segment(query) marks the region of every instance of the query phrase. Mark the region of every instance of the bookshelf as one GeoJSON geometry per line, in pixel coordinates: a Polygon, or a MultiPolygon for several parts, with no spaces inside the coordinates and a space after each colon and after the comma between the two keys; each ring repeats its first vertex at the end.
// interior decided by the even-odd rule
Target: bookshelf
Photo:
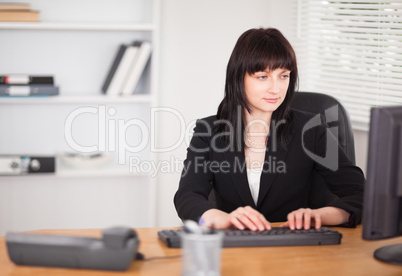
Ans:
{"type": "Polygon", "coordinates": [[[145,94],[143,95],[121,96],[109,96],[101,95],[87,96],[83,95],[71,96],[67,95],[52,97],[46,97],[48,96],[40,97],[41,96],[35,97],[0,97],[0,104],[11,104],[15,105],[24,104],[69,104],[92,103],[97,104],[118,103],[122,104],[139,103],[146,103],[150,104],[154,102],[153,95],[145,94]]]}
{"type": "Polygon", "coordinates": [[[146,32],[150,31],[154,31],[158,28],[154,24],[150,24],[128,23],[91,23],[81,22],[83,23],[75,22],[0,22],[0,29],[19,30],[46,30],[83,31],[141,31],[146,32]]]}
{"type": "MultiPolygon", "coordinates": [[[[139,173],[135,172],[131,173],[124,170],[118,169],[113,169],[98,171],[100,170],[81,170],[63,169],[58,171],[54,174],[24,174],[17,177],[28,180],[37,179],[35,180],[42,179],[52,179],[56,178],[61,179],[81,179],[81,178],[85,179],[110,177],[119,178],[124,178],[128,177],[135,178],[142,178],[146,179],[152,176],[148,173],[139,173]]],[[[14,176],[2,176],[1,179],[5,181],[11,181],[17,178],[14,176]]]]}
{"type": "MultiPolygon", "coordinates": [[[[49,0],[29,0],[32,9],[40,11],[41,22],[0,22],[0,32],[4,42],[0,46],[0,75],[17,74],[40,75],[54,75],[56,85],[60,86],[60,95],[47,97],[0,97],[0,128],[3,133],[0,138],[0,154],[17,155],[37,155],[56,156],[60,152],[75,152],[65,139],[65,125],[67,116],[79,108],[86,107],[97,109],[114,110],[113,115],[106,113],[106,131],[116,131],[107,137],[106,151],[119,151],[120,135],[128,147],[135,147],[145,135],[138,125],[129,126],[130,120],[138,120],[151,127],[150,108],[157,106],[158,95],[159,45],[159,22],[160,0],[124,0],[120,1],[72,0],[55,1],[49,0]],[[146,40],[152,43],[152,55],[138,86],[134,94],[127,96],[110,96],[102,94],[101,88],[120,44],[130,44],[135,40],[146,40]],[[120,123],[127,124],[124,132],[112,128],[112,123],[118,128],[120,123]],[[115,149],[109,149],[111,136],[115,136],[115,149]]],[[[118,164],[118,156],[109,166],[92,169],[72,169],[57,159],[56,173],[47,175],[0,176],[0,209],[15,211],[8,213],[0,213],[0,221],[6,221],[0,228],[0,236],[10,229],[21,231],[40,228],[106,227],[112,224],[123,224],[135,227],[143,227],[154,226],[156,222],[155,178],[148,173],[130,173],[129,158],[134,156],[146,161],[157,160],[156,153],[152,153],[149,146],[138,152],[126,151],[124,164],[118,164]],[[44,198],[57,196],[77,183],[82,183],[82,193],[88,192],[99,183],[106,190],[116,193],[115,197],[103,194],[104,206],[99,204],[99,199],[83,198],[77,195],[72,201],[83,209],[88,208],[93,216],[86,225],[78,210],[75,215],[54,225],[50,220],[39,218],[40,213],[31,214],[39,222],[29,224],[12,218],[28,215],[30,208],[44,198]],[[37,197],[22,202],[22,207],[14,208],[21,199],[18,194],[25,194],[24,188],[30,183],[38,188],[37,197]],[[116,206],[125,206],[125,216],[102,218],[102,212],[109,212],[108,206],[114,202],[116,206]],[[46,189],[47,185],[40,182],[53,183],[56,188],[46,189]],[[147,208],[136,208],[137,204],[147,208]],[[132,191],[131,198],[127,192],[132,191]],[[115,201],[119,197],[124,199],[115,201]]],[[[100,111],[95,114],[84,114],[74,122],[74,138],[81,144],[87,146],[97,145],[100,140],[100,111]]],[[[67,212],[66,207],[56,204],[51,217],[67,212]]],[[[45,209],[53,206],[40,205],[45,209]]]]}

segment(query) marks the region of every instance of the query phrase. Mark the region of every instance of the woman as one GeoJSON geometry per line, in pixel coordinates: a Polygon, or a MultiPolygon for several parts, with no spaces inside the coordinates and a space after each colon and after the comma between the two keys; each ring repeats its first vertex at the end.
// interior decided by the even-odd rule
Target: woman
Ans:
{"type": "Polygon", "coordinates": [[[326,129],[324,125],[312,128],[308,131],[303,131],[303,127],[316,115],[290,108],[298,77],[296,57],[291,45],[277,29],[249,29],[238,39],[227,66],[225,95],[218,109],[217,115],[198,120],[189,148],[178,190],[174,199],[176,209],[181,219],[203,220],[208,227],[225,228],[234,227],[240,229],[262,230],[271,228],[270,222],[283,221],[282,225],[295,229],[308,229],[312,226],[319,228],[323,225],[342,225],[352,227],[361,222],[362,197],[364,180],[363,172],[351,163],[332,136],[326,134],[326,129]],[[317,210],[308,208],[309,180],[313,170],[322,175],[330,190],[340,198],[317,210]],[[337,158],[331,159],[336,166],[336,170],[314,160],[306,154],[307,150],[319,156],[325,156],[327,151],[327,139],[338,153],[337,158]],[[209,201],[208,196],[213,188],[216,195],[216,202],[209,201]]]}

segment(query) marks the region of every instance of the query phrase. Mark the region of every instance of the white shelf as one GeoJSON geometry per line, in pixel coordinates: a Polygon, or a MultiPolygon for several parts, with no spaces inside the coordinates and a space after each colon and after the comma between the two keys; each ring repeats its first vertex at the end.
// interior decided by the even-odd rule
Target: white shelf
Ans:
{"type": "Polygon", "coordinates": [[[91,96],[83,96],[79,95],[75,96],[61,96],[63,95],[55,96],[36,96],[28,97],[30,96],[22,97],[17,96],[13,97],[9,97],[5,96],[0,98],[0,104],[69,104],[92,103],[119,103],[123,104],[140,103],[152,103],[152,96],[148,94],[144,95],[119,96],[95,95],[91,96]]]}
{"type": "Polygon", "coordinates": [[[141,173],[132,173],[126,170],[118,169],[113,169],[85,170],[72,170],[65,169],[57,171],[54,175],[55,177],[69,178],[79,177],[77,178],[87,177],[139,177],[149,177],[149,174],[141,173]]]}
{"type": "Polygon", "coordinates": [[[140,23],[88,23],[66,22],[0,22],[0,29],[21,30],[63,30],[86,31],[154,31],[156,26],[152,24],[140,23]]]}
{"type": "Polygon", "coordinates": [[[120,169],[116,169],[82,170],[64,169],[58,171],[55,173],[35,173],[19,175],[0,175],[0,179],[10,178],[13,179],[23,177],[46,177],[69,178],[96,178],[101,177],[99,178],[108,177],[150,177],[150,175],[145,173],[131,173],[128,171],[120,169]]]}

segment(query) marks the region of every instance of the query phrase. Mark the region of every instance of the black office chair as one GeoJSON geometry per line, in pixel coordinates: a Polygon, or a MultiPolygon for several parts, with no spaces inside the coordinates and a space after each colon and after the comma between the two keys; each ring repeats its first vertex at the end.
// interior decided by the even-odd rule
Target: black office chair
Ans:
{"type": "MultiPolygon", "coordinates": [[[[355,164],[355,154],[353,133],[350,120],[347,111],[339,101],[331,96],[319,93],[303,92],[296,92],[291,105],[292,108],[317,114],[320,113],[324,115],[326,110],[336,105],[338,106],[338,120],[328,123],[331,131],[333,127],[337,127],[338,133],[338,139],[339,143],[353,164],[355,164]]],[[[315,173],[312,177],[310,197],[308,203],[310,208],[321,208],[338,197],[330,192],[321,176],[315,173]]]]}

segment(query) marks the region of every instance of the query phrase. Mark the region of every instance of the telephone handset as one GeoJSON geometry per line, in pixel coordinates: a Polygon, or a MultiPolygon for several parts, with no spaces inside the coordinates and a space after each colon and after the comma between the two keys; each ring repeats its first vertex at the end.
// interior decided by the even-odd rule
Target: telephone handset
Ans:
{"type": "Polygon", "coordinates": [[[73,268],[123,271],[127,269],[133,260],[136,258],[139,244],[139,240],[136,233],[133,229],[126,227],[115,227],[102,230],[102,239],[85,237],[50,235],[23,233],[6,233],[6,240],[9,257],[15,264],[20,265],[73,268]]]}

